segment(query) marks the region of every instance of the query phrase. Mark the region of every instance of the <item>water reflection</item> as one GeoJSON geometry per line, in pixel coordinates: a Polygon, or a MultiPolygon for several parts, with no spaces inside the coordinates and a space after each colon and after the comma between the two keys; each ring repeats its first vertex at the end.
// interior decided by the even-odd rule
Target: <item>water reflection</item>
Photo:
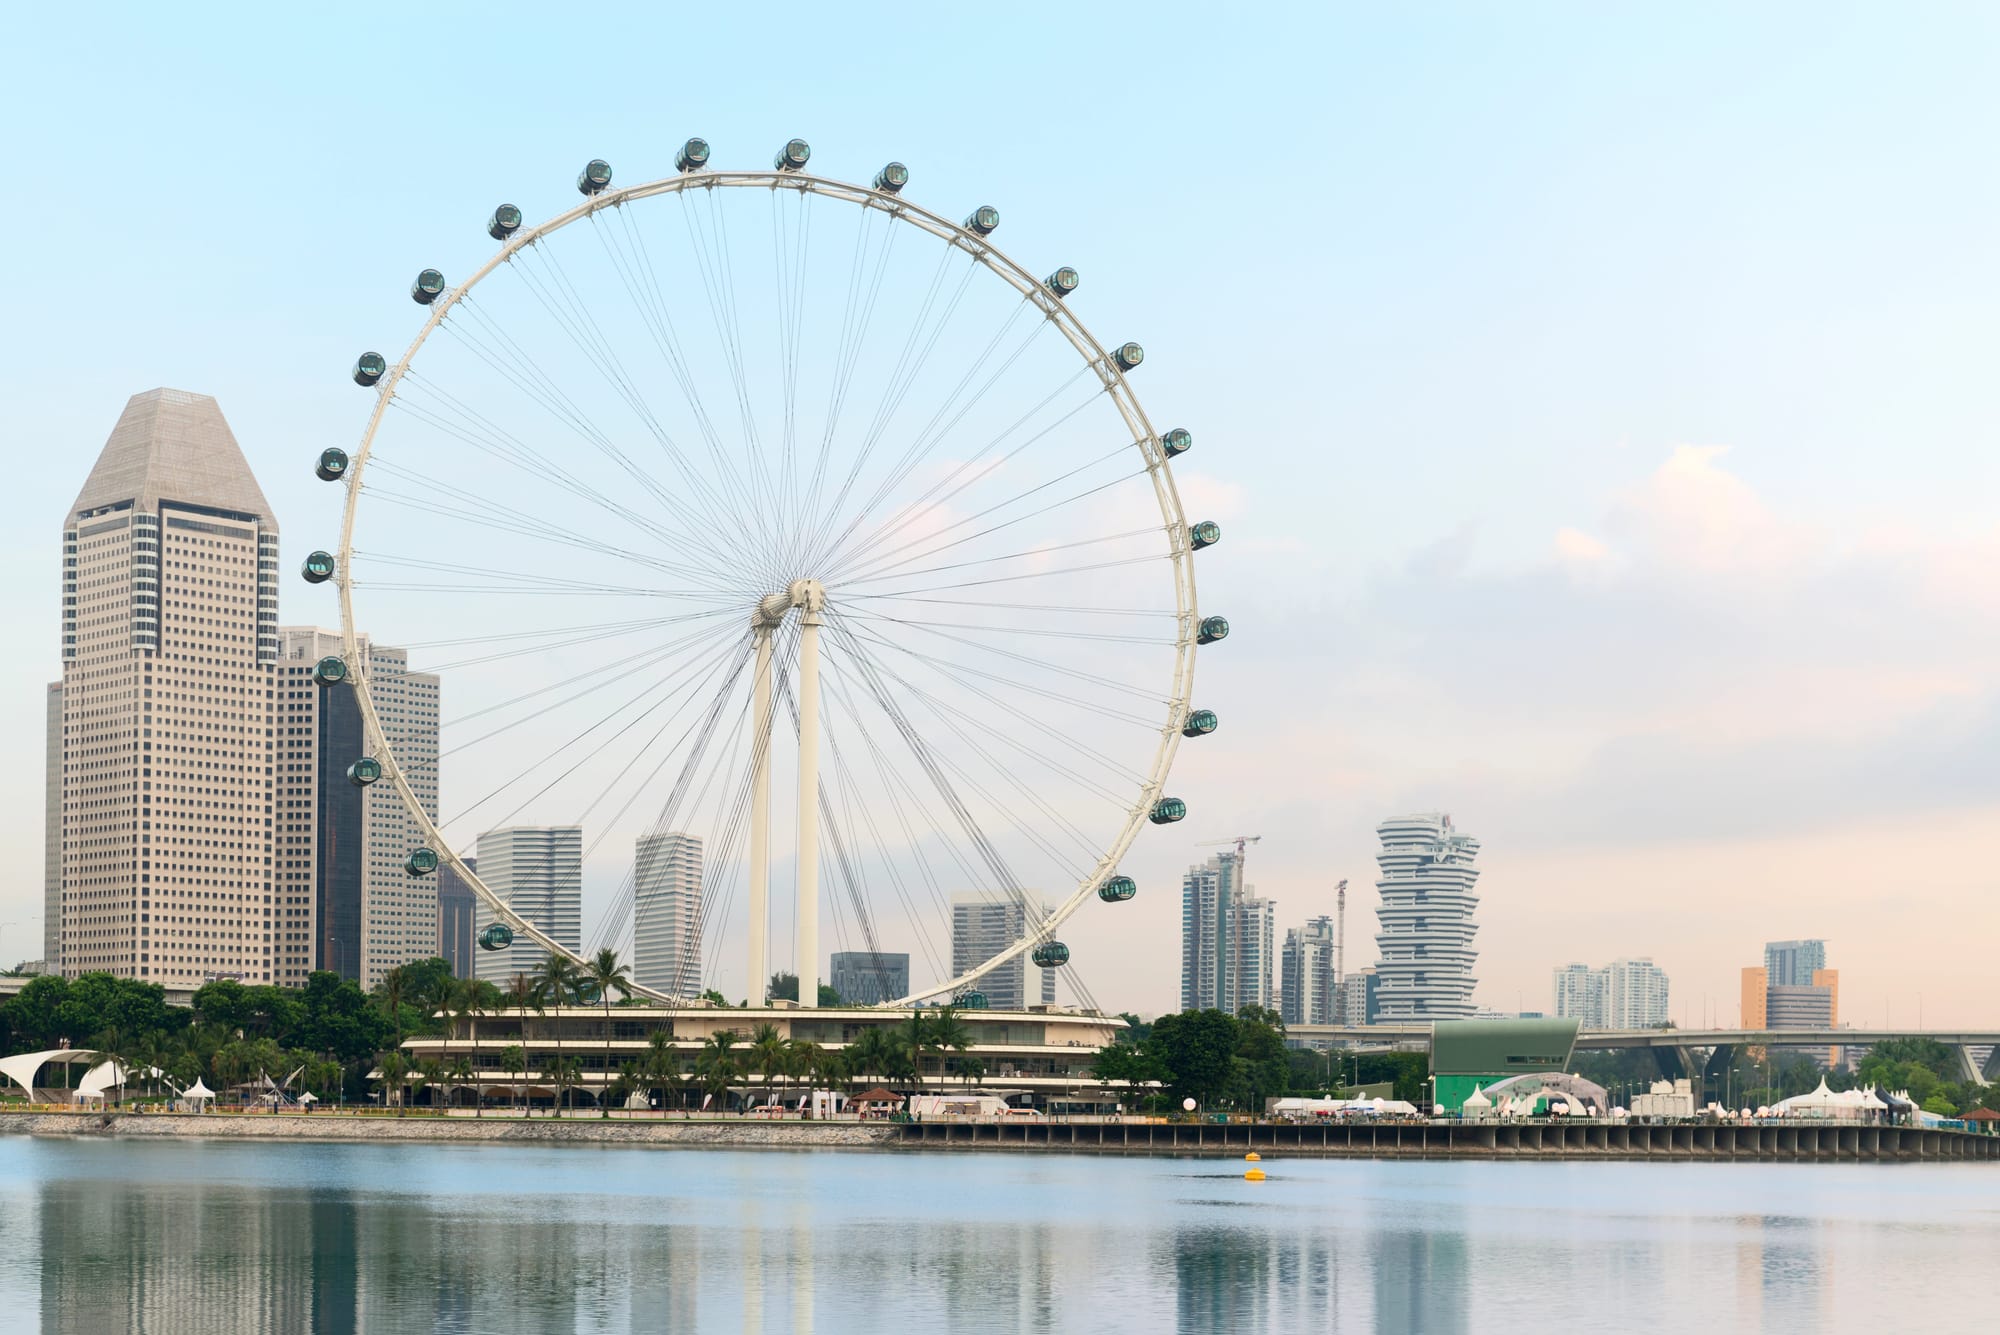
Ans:
{"type": "Polygon", "coordinates": [[[1664,1312],[1714,1329],[1863,1326],[1930,1301],[1972,1303],[2000,1224],[1987,1208],[1990,1168],[1948,1168],[1280,1163],[1255,1187],[1214,1165],[1162,1161],[957,1155],[755,1154],[566,1148],[134,1144],[0,1139],[0,1327],[58,1332],[388,1332],[869,1331],[892,1328],[986,1331],[1413,1331],[1449,1335],[1481,1328],[1600,1322],[1606,1312],[1664,1312]]]}

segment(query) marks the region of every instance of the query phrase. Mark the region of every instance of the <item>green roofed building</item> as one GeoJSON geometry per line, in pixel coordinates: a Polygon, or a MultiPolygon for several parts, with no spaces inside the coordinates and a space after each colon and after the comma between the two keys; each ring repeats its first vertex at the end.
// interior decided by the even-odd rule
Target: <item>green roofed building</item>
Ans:
{"type": "Polygon", "coordinates": [[[1475,1088],[1520,1075],[1567,1072],[1580,1024],[1576,1018],[1559,1019],[1440,1020],[1434,1025],[1431,1056],[1435,1104],[1443,1111],[1456,1113],[1475,1088]]]}

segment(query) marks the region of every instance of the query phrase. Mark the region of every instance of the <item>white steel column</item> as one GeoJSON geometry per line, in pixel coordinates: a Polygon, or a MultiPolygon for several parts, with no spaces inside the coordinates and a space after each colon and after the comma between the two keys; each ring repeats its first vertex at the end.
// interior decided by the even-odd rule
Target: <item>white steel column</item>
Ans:
{"type": "Polygon", "coordinates": [[[818,895],[818,766],[820,698],[819,685],[819,640],[822,618],[823,596],[816,582],[804,581],[809,587],[799,603],[801,610],[800,664],[797,904],[796,908],[798,996],[800,1006],[809,1008],[817,1006],[818,895]]]}
{"type": "Polygon", "coordinates": [[[769,900],[770,763],[772,714],[771,697],[772,628],[760,623],[754,627],[755,657],[753,695],[754,737],[748,894],[749,980],[746,995],[753,1004],[761,1004],[769,978],[767,944],[769,900]]]}

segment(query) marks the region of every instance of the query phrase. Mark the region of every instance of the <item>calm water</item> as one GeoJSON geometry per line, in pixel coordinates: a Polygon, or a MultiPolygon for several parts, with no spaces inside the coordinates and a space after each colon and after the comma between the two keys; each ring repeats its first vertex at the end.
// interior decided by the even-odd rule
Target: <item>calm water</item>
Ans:
{"type": "Polygon", "coordinates": [[[0,1136],[0,1329],[68,1332],[513,1331],[1425,1331],[1556,1329],[1560,1320],[1656,1330],[1895,1329],[1917,1313],[1986,1310],[2000,1229],[2000,1167],[1268,1162],[1265,1183],[1242,1182],[1240,1162],[953,1154],[85,1141],[0,1136]]]}

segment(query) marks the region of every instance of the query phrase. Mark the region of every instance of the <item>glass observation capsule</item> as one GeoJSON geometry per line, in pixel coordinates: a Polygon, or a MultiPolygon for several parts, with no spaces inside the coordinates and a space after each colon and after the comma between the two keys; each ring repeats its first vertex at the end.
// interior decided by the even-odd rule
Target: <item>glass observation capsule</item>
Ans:
{"type": "Polygon", "coordinates": [[[322,583],[331,578],[337,566],[332,555],[324,551],[314,551],[308,555],[302,565],[302,575],[306,582],[313,584],[322,583]]]}
{"type": "Polygon", "coordinates": [[[426,268],[417,275],[411,286],[411,295],[413,300],[420,304],[430,305],[445,291],[445,279],[441,272],[435,269],[426,268]]]}
{"type": "Polygon", "coordinates": [[[1192,711],[1187,715],[1182,731],[1183,737],[1194,738],[1214,733],[1220,723],[1214,711],[1202,709],[1192,711]]]}
{"type": "Polygon", "coordinates": [[[1170,459],[1185,453],[1192,448],[1192,434],[1184,428],[1172,428],[1160,438],[1163,452],[1170,459]]]}
{"type": "Polygon", "coordinates": [[[386,360],[381,354],[374,352],[365,352],[357,359],[352,372],[353,379],[358,384],[365,387],[376,385],[386,372],[386,360]]]}
{"type": "Polygon", "coordinates": [[[988,1009],[989,1005],[989,999],[983,991],[971,990],[957,994],[953,1000],[953,1004],[957,1009],[978,1010],[988,1009]]]}
{"type": "Polygon", "coordinates": [[[787,141],[774,158],[774,169],[791,173],[805,168],[810,157],[810,148],[806,141],[795,138],[787,141]]]}
{"type": "Polygon", "coordinates": [[[1098,886],[1097,894],[1101,901],[1109,903],[1119,903],[1128,901],[1136,895],[1137,888],[1135,880],[1128,876],[1119,875],[1109,878],[1098,886]]]}
{"type": "Polygon", "coordinates": [[[439,865],[438,853],[427,847],[420,847],[411,851],[405,865],[407,874],[412,877],[421,877],[435,873],[439,865]]]}
{"type": "Polygon", "coordinates": [[[1059,967],[1068,963],[1071,954],[1067,945],[1059,941],[1050,941],[1037,946],[1031,953],[1032,962],[1039,967],[1046,969],[1059,967]]]}
{"type": "Polygon", "coordinates": [[[909,181],[909,169],[902,163],[892,161],[883,167],[874,177],[874,188],[880,191],[894,194],[899,192],[909,181]]]}
{"type": "Polygon", "coordinates": [[[337,447],[328,447],[320,453],[315,469],[316,477],[326,481],[337,481],[344,477],[349,467],[349,457],[344,450],[337,447]]]}
{"type": "Polygon", "coordinates": [[[1062,266],[1045,278],[1045,285],[1052,294],[1059,299],[1065,298],[1076,290],[1080,283],[1080,276],[1077,270],[1069,266],[1062,266]]]}
{"type": "Polygon", "coordinates": [[[683,173],[698,171],[705,167],[709,160],[711,150],[707,141],[698,137],[686,140],[676,155],[676,168],[683,173]]]}
{"type": "Polygon", "coordinates": [[[1205,617],[1198,625],[1197,644],[1209,644],[1226,638],[1229,633],[1229,625],[1226,619],[1220,616],[1205,617]]]}
{"type": "Polygon", "coordinates": [[[592,196],[600,193],[608,187],[612,178],[612,167],[602,159],[591,159],[580,172],[576,182],[578,191],[585,196],[592,196]]]}
{"type": "Polygon", "coordinates": [[[1221,536],[1220,525],[1213,521],[1201,521],[1189,527],[1190,546],[1194,551],[1219,543],[1221,536]]]}
{"type": "Polygon", "coordinates": [[[991,205],[982,205],[965,219],[964,226],[969,230],[983,237],[988,235],[998,227],[1000,220],[999,210],[991,205]]]}
{"type": "Polygon", "coordinates": [[[372,757],[362,757],[349,766],[346,774],[351,784],[358,787],[365,787],[378,781],[382,777],[383,771],[380,761],[372,757]]]}
{"type": "Polygon", "coordinates": [[[523,219],[522,210],[510,203],[503,203],[494,210],[487,223],[487,230],[492,239],[504,241],[521,227],[523,219]]]}
{"type": "Polygon", "coordinates": [[[506,923],[494,922],[480,932],[477,939],[480,948],[489,951],[505,949],[512,944],[514,935],[510,927],[506,923]]]}
{"type": "Polygon", "coordinates": [[[1149,818],[1152,823],[1163,825],[1180,821],[1185,817],[1187,810],[1185,802],[1179,798],[1167,797],[1156,801],[1149,814],[1149,818]]]}
{"type": "Polygon", "coordinates": [[[1137,342],[1128,342],[1113,350],[1111,357],[1121,370],[1129,372],[1137,367],[1144,359],[1144,350],[1137,342]]]}
{"type": "Polygon", "coordinates": [[[312,674],[314,681],[323,688],[328,687],[344,682],[348,674],[344,660],[336,656],[329,656],[323,658],[316,663],[312,674]]]}

